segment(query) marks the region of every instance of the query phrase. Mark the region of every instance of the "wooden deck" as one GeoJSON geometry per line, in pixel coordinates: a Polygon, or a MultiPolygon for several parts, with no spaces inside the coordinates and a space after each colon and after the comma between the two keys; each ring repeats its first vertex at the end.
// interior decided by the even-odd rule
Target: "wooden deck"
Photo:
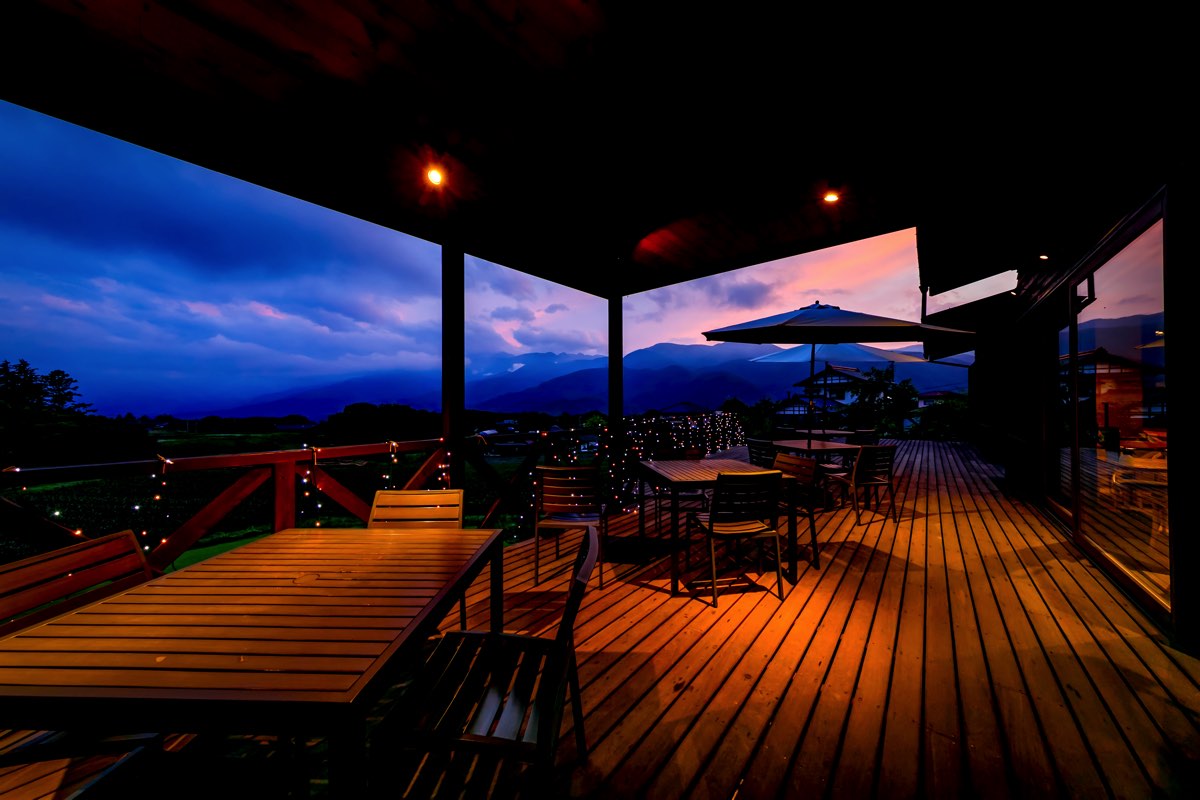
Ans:
{"type": "MultiPolygon", "coordinates": [[[[577,760],[568,711],[558,758],[569,797],[672,800],[722,798],[1188,798],[1200,796],[1200,659],[1173,649],[1159,629],[1038,512],[999,491],[999,471],[966,446],[918,441],[899,442],[899,524],[878,515],[857,527],[849,507],[819,514],[820,569],[804,563],[780,602],[771,565],[747,575],[758,585],[724,594],[716,610],[705,592],[670,597],[665,542],[650,532],[640,541],[634,513],[613,522],[601,589],[595,576],[575,628],[590,756],[577,760]]],[[[534,587],[531,540],[505,550],[506,629],[552,634],[578,532],[565,533],[561,559],[543,547],[543,583],[534,587]]],[[[260,799],[285,783],[273,761],[241,757],[223,787],[246,786],[260,799]]],[[[471,626],[487,626],[487,580],[481,577],[468,595],[471,626]]],[[[311,796],[323,796],[319,740],[308,747],[311,796]]],[[[189,767],[188,775],[219,775],[206,765],[189,767]]],[[[448,629],[459,625],[457,609],[443,623],[448,629]]],[[[697,542],[693,566],[707,564],[697,542]]],[[[180,769],[168,778],[180,787],[180,769]]],[[[121,800],[137,796],[125,786],[121,800]]]]}
{"type": "MultiPolygon", "coordinates": [[[[848,507],[818,515],[821,567],[803,565],[781,602],[774,593],[774,570],[750,573],[758,589],[724,595],[716,610],[702,593],[671,597],[662,539],[638,540],[634,514],[613,523],[603,590],[594,581],[575,628],[590,757],[578,764],[568,730],[559,753],[573,796],[595,798],[960,797],[1200,797],[1200,660],[1172,648],[1160,630],[1039,513],[998,490],[999,471],[967,447],[919,441],[900,442],[899,524],[878,516],[858,527],[848,507]]],[[[507,628],[552,632],[554,600],[564,585],[570,547],[540,586],[532,586],[531,542],[506,549],[507,628]]],[[[470,598],[473,620],[486,625],[483,585],[470,598]]]]}

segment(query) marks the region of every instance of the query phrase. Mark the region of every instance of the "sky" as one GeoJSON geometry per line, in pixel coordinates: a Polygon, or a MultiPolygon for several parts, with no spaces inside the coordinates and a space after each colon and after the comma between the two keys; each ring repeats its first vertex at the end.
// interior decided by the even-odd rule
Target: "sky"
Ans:
{"type": "MultiPolygon", "coordinates": [[[[298,387],[403,368],[436,370],[440,364],[440,255],[436,245],[0,101],[0,360],[27,359],[41,374],[61,368],[77,379],[83,398],[103,414],[177,413],[201,395],[213,406],[298,387]]],[[[625,298],[625,353],[661,342],[706,344],[702,331],[808,305],[816,300],[858,311],[915,320],[920,314],[915,231],[904,231],[625,298]]],[[[602,299],[467,255],[466,336],[468,354],[548,352],[606,354],[607,314],[602,299]]]]}

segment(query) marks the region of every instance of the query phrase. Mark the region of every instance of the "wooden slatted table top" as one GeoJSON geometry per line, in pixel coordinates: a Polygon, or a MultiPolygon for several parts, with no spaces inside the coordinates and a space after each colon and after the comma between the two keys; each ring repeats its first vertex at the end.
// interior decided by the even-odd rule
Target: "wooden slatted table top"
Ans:
{"type": "Polygon", "coordinates": [[[660,478],[665,482],[678,486],[687,485],[715,485],[717,472],[757,472],[764,468],[736,459],[700,459],[678,460],[647,460],[639,462],[644,470],[660,478]]]}
{"type": "Polygon", "coordinates": [[[772,443],[778,448],[791,451],[816,453],[821,452],[827,453],[831,452],[844,453],[848,451],[856,451],[860,449],[859,445],[842,442],[815,439],[811,440],[797,438],[799,439],[776,440],[772,443]]]}
{"type": "MultiPolygon", "coordinates": [[[[831,438],[852,436],[857,432],[852,430],[828,429],[813,429],[811,432],[812,437],[831,438]]],[[[809,429],[799,428],[794,429],[790,429],[796,437],[807,437],[810,433],[809,429]]],[[[785,431],[778,431],[782,433],[785,431]]]]}
{"type": "Polygon", "coordinates": [[[58,729],[96,722],[96,715],[111,715],[106,722],[160,730],[198,730],[214,726],[233,729],[286,724],[326,712],[340,716],[360,701],[395,654],[431,634],[486,561],[501,553],[500,529],[319,529],[287,529],[0,639],[0,726],[58,729]]]}

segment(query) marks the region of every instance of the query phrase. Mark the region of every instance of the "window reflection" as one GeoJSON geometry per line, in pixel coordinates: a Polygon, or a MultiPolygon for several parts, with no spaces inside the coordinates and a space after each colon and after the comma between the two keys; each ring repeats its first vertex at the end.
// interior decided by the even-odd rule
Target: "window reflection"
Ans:
{"type": "Polygon", "coordinates": [[[1075,411],[1079,448],[1079,533],[1098,548],[1112,566],[1128,574],[1164,604],[1169,604],[1169,528],[1167,514],[1167,468],[1168,464],[1162,245],[1162,222],[1157,223],[1093,274],[1094,299],[1076,315],[1078,341],[1074,376],[1079,392],[1075,411]]]}

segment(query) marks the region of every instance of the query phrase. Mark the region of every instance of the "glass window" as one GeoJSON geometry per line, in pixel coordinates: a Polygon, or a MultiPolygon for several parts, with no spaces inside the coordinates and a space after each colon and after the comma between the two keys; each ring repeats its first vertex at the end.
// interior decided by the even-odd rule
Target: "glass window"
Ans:
{"type": "Polygon", "coordinates": [[[1075,377],[1078,388],[1076,418],[1079,434],[1079,532],[1110,564],[1128,575],[1165,606],[1170,604],[1169,530],[1167,508],[1168,432],[1166,398],[1162,232],[1161,220],[1093,273],[1088,292],[1078,291],[1089,300],[1076,317],[1078,339],[1075,377]]]}

